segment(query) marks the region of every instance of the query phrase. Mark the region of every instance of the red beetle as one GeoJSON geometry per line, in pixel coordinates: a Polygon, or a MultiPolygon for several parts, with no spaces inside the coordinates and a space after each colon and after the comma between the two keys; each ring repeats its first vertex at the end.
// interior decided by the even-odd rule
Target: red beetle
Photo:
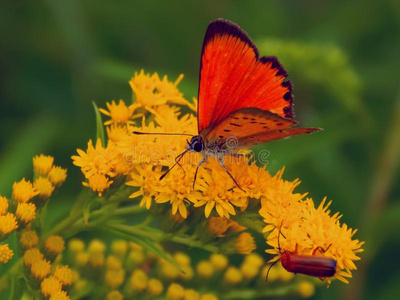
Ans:
{"type": "Polygon", "coordinates": [[[282,251],[280,246],[279,239],[280,234],[282,234],[279,229],[278,242],[278,248],[280,251],[281,257],[271,265],[267,272],[266,279],[267,280],[269,272],[273,265],[280,260],[282,265],[284,269],[288,271],[296,274],[298,273],[310,276],[317,277],[323,281],[326,277],[331,277],[335,275],[336,271],[336,260],[326,257],[321,257],[315,256],[318,250],[323,253],[327,251],[331,245],[330,244],[326,250],[321,247],[316,247],[311,255],[301,255],[297,254],[298,250],[298,245],[297,244],[294,252],[286,250],[282,251]]]}

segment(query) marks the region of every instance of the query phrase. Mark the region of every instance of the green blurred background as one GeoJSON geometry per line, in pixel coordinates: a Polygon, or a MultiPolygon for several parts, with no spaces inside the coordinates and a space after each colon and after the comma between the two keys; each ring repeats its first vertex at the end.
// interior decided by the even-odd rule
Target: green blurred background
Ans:
{"type": "Polygon", "coordinates": [[[400,2],[396,0],[313,1],[128,1],[29,0],[25,1],[3,1],[0,5],[0,114],[1,118],[0,143],[0,194],[9,195],[13,182],[24,176],[31,177],[31,160],[33,155],[43,153],[55,156],[56,164],[68,168],[69,177],[61,192],[51,205],[55,214],[69,207],[82,179],[80,171],[71,164],[70,156],[79,148],[85,148],[88,139],[95,137],[95,119],[91,100],[103,107],[106,101],[123,99],[129,101],[132,95],[127,80],[142,68],[149,72],[157,71],[173,80],[182,72],[186,75],[180,87],[188,100],[197,95],[198,66],[203,36],[209,22],[221,16],[240,25],[256,42],[262,55],[276,55],[287,69],[294,84],[297,119],[304,125],[323,127],[323,132],[268,144],[261,147],[270,151],[268,169],[273,172],[286,165],[285,179],[302,179],[298,192],[309,192],[317,204],[325,196],[334,201],[331,207],[333,212],[339,211],[344,215],[342,221],[359,230],[356,237],[366,241],[365,250],[349,286],[335,281],[329,289],[321,288],[314,297],[320,299],[393,299],[398,297],[400,277],[399,259],[400,237],[398,230],[400,226],[400,177],[399,171],[400,145],[400,2]]]}

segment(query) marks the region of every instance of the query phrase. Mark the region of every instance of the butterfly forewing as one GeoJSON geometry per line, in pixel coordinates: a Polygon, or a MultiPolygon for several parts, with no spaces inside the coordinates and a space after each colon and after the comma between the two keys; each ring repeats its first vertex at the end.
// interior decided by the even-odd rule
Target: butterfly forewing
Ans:
{"type": "Polygon", "coordinates": [[[199,133],[208,128],[216,126],[233,112],[245,108],[253,107],[272,112],[286,118],[292,118],[292,87],[290,81],[285,81],[287,76],[286,72],[275,57],[265,57],[259,58],[258,50],[251,40],[236,24],[223,20],[218,20],[211,23],[208,28],[205,37],[202,51],[199,86],[198,121],[199,133]]]}

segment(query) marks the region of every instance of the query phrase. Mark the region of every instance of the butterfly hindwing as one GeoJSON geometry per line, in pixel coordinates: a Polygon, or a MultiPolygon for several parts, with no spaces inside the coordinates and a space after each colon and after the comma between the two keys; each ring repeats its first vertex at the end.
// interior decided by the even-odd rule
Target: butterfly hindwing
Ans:
{"type": "Polygon", "coordinates": [[[204,131],[205,137],[209,143],[218,140],[224,140],[229,137],[233,137],[239,140],[239,139],[264,133],[270,131],[291,127],[297,125],[297,121],[291,119],[285,118],[271,112],[262,110],[257,108],[244,108],[232,113],[216,126],[204,131]]]}
{"type": "Polygon", "coordinates": [[[287,128],[285,129],[280,129],[255,135],[251,135],[244,137],[238,139],[238,145],[241,147],[253,146],[254,145],[263,144],[267,142],[285,138],[296,135],[303,134],[307,134],[322,130],[319,128],[287,128]]]}
{"type": "Polygon", "coordinates": [[[201,60],[198,102],[198,125],[199,133],[208,128],[216,126],[233,112],[246,108],[252,107],[271,112],[286,118],[293,118],[292,107],[292,86],[290,81],[286,81],[287,74],[277,58],[272,56],[259,58],[258,50],[247,34],[236,25],[228,21],[222,20],[217,20],[208,25],[203,45],[201,60]]]}

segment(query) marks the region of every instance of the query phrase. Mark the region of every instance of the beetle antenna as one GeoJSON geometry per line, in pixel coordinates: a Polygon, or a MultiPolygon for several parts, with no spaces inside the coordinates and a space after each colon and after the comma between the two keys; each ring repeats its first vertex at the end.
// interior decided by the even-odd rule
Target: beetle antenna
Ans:
{"type": "Polygon", "coordinates": [[[271,264],[269,268],[268,269],[266,276],[266,282],[268,279],[269,273],[272,267],[279,261],[281,260],[279,259],[277,260],[271,264]]]}

